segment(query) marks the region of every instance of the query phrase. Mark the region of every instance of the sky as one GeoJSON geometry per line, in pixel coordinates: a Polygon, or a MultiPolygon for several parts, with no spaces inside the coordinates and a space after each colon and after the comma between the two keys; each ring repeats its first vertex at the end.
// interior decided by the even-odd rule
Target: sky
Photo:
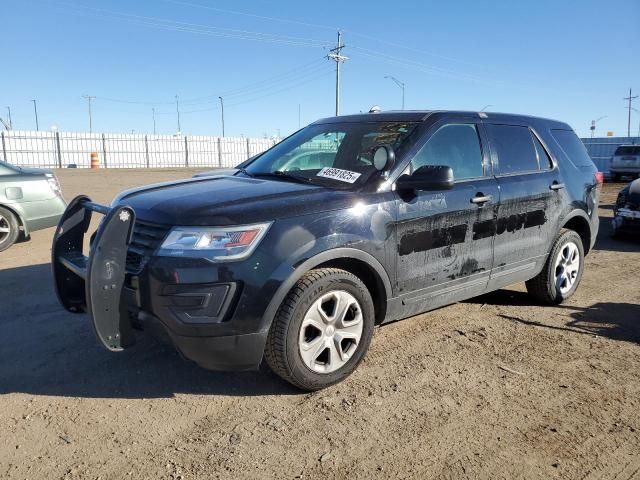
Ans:
{"type": "MultiPolygon", "coordinates": [[[[387,76],[393,76],[405,84],[406,109],[456,109],[497,111],[549,117],[568,122],[580,136],[588,136],[591,121],[598,119],[596,135],[627,136],[627,113],[625,100],[630,87],[640,95],[640,0],[562,1],[409,0],[402,2],[327,0],[319,1],[211,0],[0,0],[2,51],[0,58],[0,117],[6,120],[10,106],[14,129],[35,130],[34,98],[37,102],[40,130],[89,131],[88,96],[92,96],[93,131],[153,133],[154,108],[157,134],[177,133],[176,94],[179,102],[181,133],[189,135],[221,135],[220,95],[223,99],[226,136],[284,136],[311,122],[335,114],[335,63],[325,58],[336,43],[337,30],[343,31],[344,55],[350,57],[341,67],[341,114],[358,113],[378,104],[383,110],[401,109],[401,88],[387,76]]],[[[632,114],[632,135],[640,130],[640,97],[632,114]]]]}

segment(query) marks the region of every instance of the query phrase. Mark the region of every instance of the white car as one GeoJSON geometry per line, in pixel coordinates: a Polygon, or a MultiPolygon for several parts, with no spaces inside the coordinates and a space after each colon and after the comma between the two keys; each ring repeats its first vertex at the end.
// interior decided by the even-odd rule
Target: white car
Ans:
{"type": "Polygon", "coordinates": [[[614,181],[619,181],[622,176],[627,175],[637,179],[640,175],[640,145],[621,145],[616,150],[613,157],[610,172],[614,181]]]}

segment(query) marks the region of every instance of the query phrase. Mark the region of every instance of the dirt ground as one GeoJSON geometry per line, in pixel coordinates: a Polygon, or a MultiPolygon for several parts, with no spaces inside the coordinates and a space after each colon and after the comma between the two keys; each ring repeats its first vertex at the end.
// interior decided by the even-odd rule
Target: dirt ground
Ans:
{"type": "MultiPolygon", "coordinates": [[[[361,367],[342,384],[314,394],[300,394],[270,372],[238,373],[211,373],[185,361],[169,348],[143,336],[135,347],[120,354],[109,353],[97,344],[86,316],[68,314],[58,305],[53,291],[49,262],[52,229],[34,233],[31,241],[19,244],[0,255],[0,477],[13,479],[232,478],[516,478],[617,479],[640,478],[640,239],[611,240],[608,235],[611,206],[622,184],[606,184],[600,205],[601,231],[595,250],[589,255],[581,287],[567,304],[553,308],[538,306],[526,297],[523,284],[380,328],[361,367]]],[[[65,171],[58,172],[67,199],[83,191],[99,202],[108,202],[120,190],[135,185],[189,176],[192,171],[65,171]]]]}

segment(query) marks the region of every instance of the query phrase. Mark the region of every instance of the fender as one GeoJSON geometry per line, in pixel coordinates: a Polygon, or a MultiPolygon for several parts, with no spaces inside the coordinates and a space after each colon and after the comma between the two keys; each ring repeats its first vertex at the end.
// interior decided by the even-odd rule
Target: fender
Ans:
{"type": "Polygon", "coordinates": [[[326,250],[306,260],[297,266],[284,282],[279,287],[264,313],[262,319],[260,331],[266,333],[269,329],[277,311],[282,302],[291,289],[295,284],[305,273],[319,265],[328,261],[340,258],[350,258],[359,260],[364,262],[374,269],[382,281],[385,289],[385,295],[387,299],[391,298],[392,294],[391,282],[386,271],[379,261],[370,254],[358,249],[345,247],[326,250]]]}

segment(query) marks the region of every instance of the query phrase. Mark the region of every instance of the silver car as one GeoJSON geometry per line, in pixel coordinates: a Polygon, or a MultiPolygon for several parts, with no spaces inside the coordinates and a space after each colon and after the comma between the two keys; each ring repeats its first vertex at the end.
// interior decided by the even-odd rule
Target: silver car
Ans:
{"type": "Polygon", "coordinates": [[[18,167],[0,160],[0,252],[7,249],[17,241],[22,233],[23,238],[28,239],[31,232],[55,226],[65,209],[66,205],[56,176],[48,170],[18,167]]]}
{"type": "Polygon", "coordinates": [[[640,145],[621,145],[616,150],[613,157],[610,172],[614,181],[619,181],[622,176],[627,175],[637,179],[640,175],[640,145]]]}

